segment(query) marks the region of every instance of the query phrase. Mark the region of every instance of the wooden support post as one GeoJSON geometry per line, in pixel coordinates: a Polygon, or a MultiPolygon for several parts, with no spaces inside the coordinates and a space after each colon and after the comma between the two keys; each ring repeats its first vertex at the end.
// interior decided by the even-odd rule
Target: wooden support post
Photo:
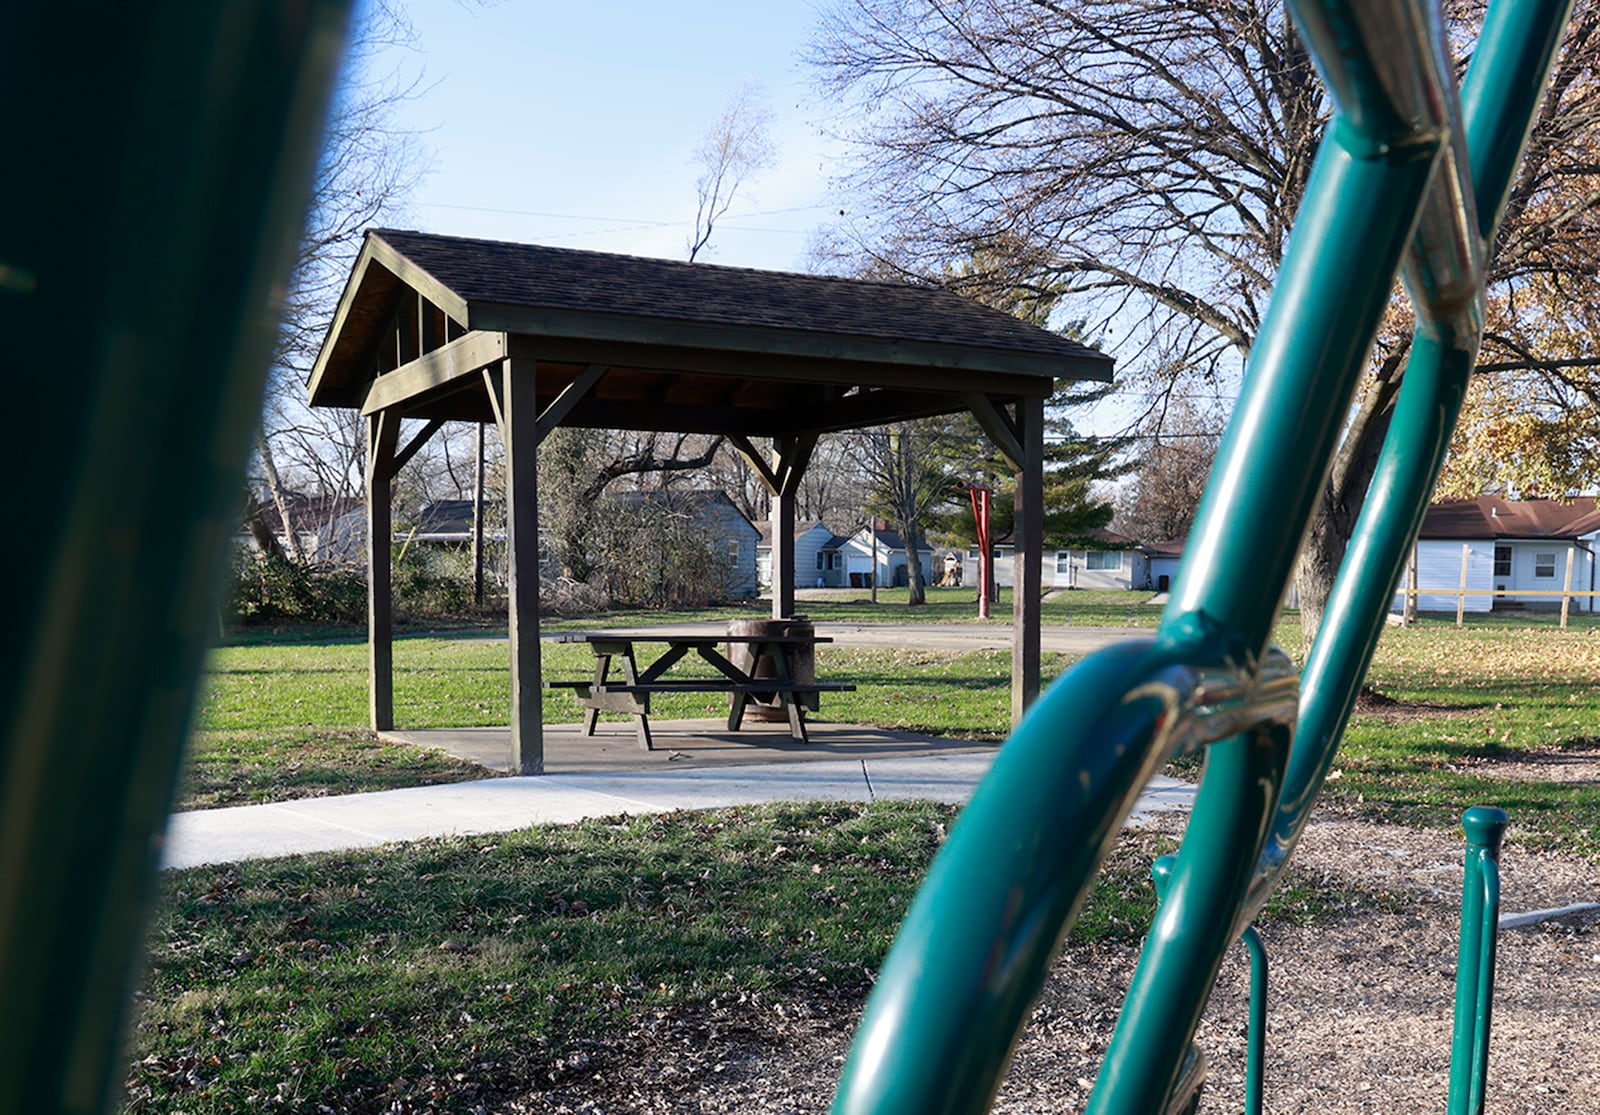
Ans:
{"type": "Polygon", "coordinates": [[[1567,557],[1560,616],[1560,626],[1564,631],[1568,625],[1570,596],[1575,555],[1575,546],[1569,546],[1567,557]]]}
{"type": "Polygon", "coordinates": [[[1470,544],[1464,543],[1462,549],[1460,580],[1456,621],[1456,625],[1459,629],[1464,626],[1464,610],[1468,578],[1470,544]]]}
{"type": "Polygon", "coordinates": [[[536,462],[538,435],[538,411],[535,390],[535,361],[524,358],[508,358],[501,368],[498,412],[504,417],[501,432],[506,461],[507,542],[508,564],[508,617],[511,655],[511,766],[522,775],[543,774],[542,689],[539,629],[539,553],[536,462]]]}
{"type": "Polygon", "coordinates": [[[769,519],[772,537],[770,578],[771,582],[772,614],[775,619],[790,618],[795,610],[794,529],[795,496],[818,439],[816,433],[805,433],[793,437],[775,438],[769,462],[746,437],[738,434],[729,438],[730,442],[746,456],[771,493],[769,519]]]}
{"type": "Polygon", "coordinates": [[[1016,406],[1016,425],[1019,429],[1023,458],[1015,475],[1014,536],[1012,706],[1012,725],[1017,725],[1040,691],[1041,657],[1043,514],[1044,399],[1036,397],[1020,399],[1016,406]]]}
{"type": "Polygon", "coordinates": [[[484,490],[485,470],[485,426],[481,422],[477,424],[472,553],[475,604],[482,606],[484,598],[483,556],[483,521],[485,506],[484,490]]]}
{"type": "Polygon", "coordinates": [[[1416,622],[1418,609],[1418,588],[1419,582],[1418,559],[1418,544],[1413,542],[1408,565],[1407,592],[1403,601],[1402,618],[1405,625],[1411,625],[1416,622]]]}
{"type": "Polygon", "coordinates": [[[392,528],[392,483],[399,419],[393,412],[381,412],[367,418],[367,456],[365,476],[367,526],[369,680],[369,721],[374,732],[393,729],[393,624],[391,558],[392,528]]]}
{"type": "Polygon", "coordinates": [[[795,492],[781,487],[771,495],[769,518],[772,539],[771,548],[771,585],[772,615],[775,620],[793,616],[795,609],[795,492]]]}

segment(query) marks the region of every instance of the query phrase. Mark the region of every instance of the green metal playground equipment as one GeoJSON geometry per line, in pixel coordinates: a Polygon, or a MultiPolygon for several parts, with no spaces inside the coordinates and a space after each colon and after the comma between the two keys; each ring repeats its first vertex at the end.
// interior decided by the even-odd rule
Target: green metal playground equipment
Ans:
{"type": "MultiPolygon", "coordinates": [[[[1494,0],[1458,100],[1437,4],[1299,0],[1288,5],[1335,104],[1268,312],[1250,358],[1244,388],[1198,513],[1172,599],[1154,639],[1114,647],[1079,664],[1044,695],[1010,739],[934,863],[882,970],[846,1065],[833,1110],[841,1115],[983,1111],[991,1103],[1028,1010],[1104,856],[1148,775],[1176,754],[1206,748],[1206,770],[1192,816],[1086,1111],[1094,1115],[1190,1110],[1201,1079],[1190,1045],[1226,948],[1248,927],[1280,876],[1331,764],[1448,443],[1477,354],[1482,327],[1484,262],[1571,6],[1566,0],[1494,0]],[[1395,417],[1315,644],[1298,683],[1284,655],[1268,645],[1274,618],[1401,261],[1418,323],[1395,417]]],[[[1463,990],[1464,1008],[1487,1040],[1489,978],[1463,990]]],[[[1465,1069],[1482,1104],[1481,1043],[1475,1042],[1478,1069],[1465,1069]]]]}
{"type": "MultiPolygon", "coordinates": [[[[1024,1018],[1101,862],[1146,778],[1174,754],[1206,749],[1205,781],[1088,1110],[1096,1115],[1182,1109],[1194,1099],[1202,1063],[1190,1043],[1225,949],[1248,928],[1282,871],[1328,770],[1458,413],[1480,338],[1483,264],[1572,0],[1494,0],[1458,101],[1437,4],[1420,0],[1298,0],[1290,5],[1336,105],[1241,398],[1189,545],[1178,589],[1154,639],[1114,648],[1082,663],[1043,697],[1006,746],[940,855],[885,965],[839,1087],[839,1113],[983,1111],[993,1097],[1024,1018]],[[1273,618],[1401,259],[1419,324],[1389,440],[1304,674],[1267,643],[1273,618]]],[[[272,332],[260,309],[286,270],[347,15],[344,0],[236,0],[230,3],[99,5],[92,25],[62,5],[15,6],[0,45],[12,163],[0,177],[0,328],[19,353],[8,379],[14,473],[38,460],[74,462],[13,494],[12,515],[43,541],[7,548],[16,637],[0,642],[4,739],[0,765],[0,1114],[101,1111],[111,1095],[142,925],[272,332]]],[[[1481,1108],[1492,974],[1495,817],[1470,814],[1469,932],[1465,932],[1451,1113],[1481,1108]]]]}

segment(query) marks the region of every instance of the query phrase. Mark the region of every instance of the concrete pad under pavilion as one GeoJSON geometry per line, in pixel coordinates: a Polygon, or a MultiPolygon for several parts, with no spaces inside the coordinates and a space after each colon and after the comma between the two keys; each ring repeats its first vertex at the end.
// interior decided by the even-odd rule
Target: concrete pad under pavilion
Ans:
{"type": "MultiPolygon", "coordinates": [[[[583,735],[579,723],[544,724],[544,770],[549,773],[705,769],[718,767],[840,760],[875,760],[994,751],[997,743],[936,737],[912,732],[814,720],[808,720],[809,744],[791,739],[786,722],[749,722],[739,731],[728,732],[725,718],[671,719],[651,717],[654,750],[641,748],[630,722],[601,722],[592,738],[583,735]]],[[[421,748],[433,748],[499,773],[518,773],[511,767],[511,729],[508,725],[470,728],[382,731],[381,738],[421,748]]]]}

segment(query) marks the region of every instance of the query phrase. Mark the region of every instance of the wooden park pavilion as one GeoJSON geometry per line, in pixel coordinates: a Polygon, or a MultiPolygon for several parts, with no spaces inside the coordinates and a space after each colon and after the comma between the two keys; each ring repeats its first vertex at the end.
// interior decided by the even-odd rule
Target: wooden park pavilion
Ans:
{"type": "Polygon", "coordinates": [[[1112,360],[1095,350],[939,288],[735,268],[394,230],[370,230],[353,269],[308,384],[311,405],[358,409],[365,422],[371,724],[375,731],[393,729],[391,502],[394,475],[446,421],[495,422],[504,443],[506,474],[512,769],[530,775],[543,771],[539,617],[537,445],[556,426],[723,435],[746,457],[772,494],[772,615],[794,614],[794,496],[821,434],[969,410],[1016,474],[1013,720],[1039,692],[1044,404],[1058,378],[1110,380],[1112,360]],[[402,444],[400,423],[408,418],[425,423],[402,444]]]}

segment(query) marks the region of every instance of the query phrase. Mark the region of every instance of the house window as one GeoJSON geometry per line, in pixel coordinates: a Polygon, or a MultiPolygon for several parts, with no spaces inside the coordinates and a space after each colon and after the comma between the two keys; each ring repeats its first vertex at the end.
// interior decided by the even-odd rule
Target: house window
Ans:
{"type": "Polygon", "coordinates": [[[1105,571],[1116,571],[1122,569],[1122,553],[1118,551],[1089,551],[1087,555],[1087,568],[1092,571],[1096,570],[1105,571]]]}
{"type": "Polygon", "coordinates": [[[825,556],[823,552],[819,550],[815,556],[815,566],[817,571],[823,571],[825,568],[824,560],[825,556]]]}
{"type": "Polygon", "coordinates": [[[1554,578],[1556,574],[1556,553],[1535,553],[1534,577],[1539,578],[1554,578]]]}
{"type": "Polygon", "coordinates": [[[968,555],[971,560],[976,560],[980,557],[979,548],[975,545],[970,547],[969,548],[968,555]]]}
{"type": "Polygon", "coordinates": [[[1511,576],[1512,570],[1512,547],[1508,544],[1496,543],[1494,550],[1494,576],[1498,578],[1511,576]]]}

